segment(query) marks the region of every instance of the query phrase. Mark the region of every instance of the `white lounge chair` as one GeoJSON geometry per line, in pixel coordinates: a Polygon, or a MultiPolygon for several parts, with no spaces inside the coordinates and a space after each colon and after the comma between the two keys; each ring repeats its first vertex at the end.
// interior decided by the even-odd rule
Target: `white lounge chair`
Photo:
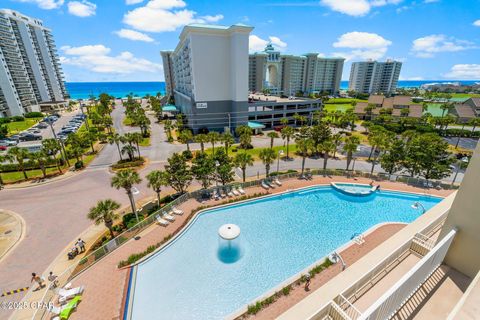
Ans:
{"type": "Polygon", "coordinates": [[[234,195],[232,191],[230,191],[232,190],[228,191],[227,195],[229,196],[227,197],[233,197],[234,195]]]}
{"type": "Polygon", "coordinates": [[[172,212],[177,215],[182,215],[184,212],[182,210],[175,208],[177,207],[172,207],[171,213],[172,212]]]}
{"type": "Polygon", "coordinates": [[[275,185],[271,182],[267,180],[265,180],[265,182],[270,188],[275,189],[275,185]]]}
{"type": "Polygon", "coordinates": [[[240,186],[236,189],[240,192],[241,195],[245,195],[246,194],[245,190],[241,187],[240,186]]]}
{"type": "Polygon", "coordinates": [[[171,222],[175,221],[175,217],[167,213],[166,213],[164,214],[163,215],[163,219],[167,220],[167,221],[171,222]]]}
{"type": "Polygon", "coordinates": [[[237,189],[233,187],[231,191],[235,196],[239,196],[240,194],[238,190],[237,192],[237,189]]]}
{"type": "Polygon", "coordinates": [[[213,195],[214,200],[219,200],[220,197],[217,190],[215,189],[214,188],[213,195]]]}
{"type": "Polygon", "coordinates": [[[272,181],[279,186],[282,186],[282,183],[278,180],[280,179],[276,178],[272,181]]]}
{"type": "Polygon", "coordinates": [[[61,288],[58,290],[59,298],[59,302],[62,303],[66,302],[69,299],[73,298],[74,296],[82,294],[84,290],[84,286],[78,286],[80,287],[73,288],[68,290],[61,288]]]}
{"type": "Polygon", "coordinates": [[[262,181],[261,184],[262,188],[263,188],[267,190],[271,189],[270,188],[265,182],[266,181],[262,181]]]}
{"type": "Polygon", "coordinates": [[[221,198],[225,198],[226,196],[225,192],[224,191],[219,189],[219,193],[221,198]]]}
{"type": "Polygon", "coordinates": [[[157,223],[161,225],[162,226],[168,226],[169,222],[168,221],[164,219],[159,216],[156,216],[157,223]]]}

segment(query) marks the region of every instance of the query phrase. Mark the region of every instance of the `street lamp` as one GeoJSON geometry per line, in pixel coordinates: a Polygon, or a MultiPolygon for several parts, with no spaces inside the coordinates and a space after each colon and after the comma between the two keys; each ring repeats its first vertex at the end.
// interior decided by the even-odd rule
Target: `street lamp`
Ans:
{"type": "Polygon", "coordinates": [[[279,163],[280,157],[284,155],[284,152],[281,148],[278,152],[277,165],[277,177],[279,173],[279,163]]]}
{"type": "Polygon", "coordinates": [[[133,208],[136,218],[137,222],[139,222],[138,214],[135,203],[134,195],[136,195],[140,194],[140,192],[134,185],[131,189],[132,197],[132,204],[133,208]]]}
{"type": "MultiPolygon", "coordinates": [[[[218,168],[220,165],[219,161],[215,161],[215,165],[217,174],[218,177],[218,168]]],[[[218,186],[218,181],[217,177],[215,177],[215,182],[217,188],[218,186]]]]}
{"type": "Polygon", "coordinates": [[[468,157],[464,157],[457,161],[456,166],[456,171],[454,177],[452,181],[451,186],[453,186],[456,180],[458,174],[463,165],[463,164],[467,164],[469,163],[469,159],[468,157]]]}
{"type": "Polygon", "coordinates": [[[58,138],[53,127],[53,122],[51,118],[47,117],[46,121],[49,125],[51,129],[54,139],[60,143],[61,148],[60,153],[63,161],[68,164],[67,155],[64,144],[63,145],[63,140],[58,138]]]}

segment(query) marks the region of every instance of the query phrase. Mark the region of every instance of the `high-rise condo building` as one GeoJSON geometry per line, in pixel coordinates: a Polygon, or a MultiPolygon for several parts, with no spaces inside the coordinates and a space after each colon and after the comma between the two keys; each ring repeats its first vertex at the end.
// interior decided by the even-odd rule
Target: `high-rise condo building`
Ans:
{"type": "Polygon", "coordinates": [[[28,17],[12,10],[0,9],[0,117],[19,115],[33,111],[40,111],[39,104],[64,101],[68,95],[65,87],[63,73],[51,31],[44,26],[42,21],[28,17]]]}
{"type": "Polygon", "coordinates": [[[193,24],[184,27],[180,35],[180,40],[174,51],[165,51],[161,52],[164,68],[167,94],[173,94],[176,105],[187,118],[188,126],[196,132],[203,129],[222,131],[226,129],[232,130],[239,125],[248,123],[248,55],[249,35],[253,28],[245,25],[219,26],[193,24]]]}
{"type": "Polygon", "coordinates": [[[361,93],[371,94],[372,93],[378,93],[389,94],[395,92],[398,82],[402,65],[402,62],[392,60],[388,60],[385,62],[381,62],[370,60],[368,61],[352,63],[349,82],[349,90],[361,93]]]}
{"type": "Polygon", "coordinates": [[[264,51],[250,54],[249,59],[249,91],[256,92],[267,91],[272,94],[289,96],[298,95],[308,95],[314,93],[324,93],[333,94],[338,93],[343,69],[344,58],[329,58],[319,57],[318,53],[310,53],[298,56],[292,55],[285,55],[275,50],[272,44],[268,44],[264,51]]]}

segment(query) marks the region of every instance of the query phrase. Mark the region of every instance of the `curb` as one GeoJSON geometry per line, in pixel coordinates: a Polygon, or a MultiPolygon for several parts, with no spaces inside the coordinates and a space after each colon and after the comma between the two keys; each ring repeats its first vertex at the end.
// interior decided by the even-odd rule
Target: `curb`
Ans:
{"type": "Polygon", "coordinates": [[[18,245],[25,237],[26,233],[26,223],[22,216],[21,216],[15,212],[8,210],[4,209],[0,209],[0,212],[4,212],[12,216],[19,222],[21,227],[21,231],[20,235],[12,245],[2,254],[0,254],[0,262],[2,262],[18,245]]]}

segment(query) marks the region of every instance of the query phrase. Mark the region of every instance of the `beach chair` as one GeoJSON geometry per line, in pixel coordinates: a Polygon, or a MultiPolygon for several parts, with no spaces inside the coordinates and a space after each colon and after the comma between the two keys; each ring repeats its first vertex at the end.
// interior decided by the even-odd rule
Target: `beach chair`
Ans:
{"type": "Polygon", "coordinates": [[[282,184],[279,180],[278,177],[273,180],[273,181],[276,185],[281,186],[282,186],[282,184]]]}
{"type": "Polygon", "coordinates": [[[271,189],[270,188],[269,185],[266,184],[264,180],[261,182],[262,189],[263,188],[267,190],[271,189]]]}
{"type": "Polygon", "coordinates": [[[240,194],[239,190],[238,192],[237,190],[234,186],[231,191],[235,196],[239,196],[240,194]]]}
{"type": "Polygon", "coordinates": [[[182,210],[175,208],[177,207],[172,207],[172,209],[170,213],[174,212],[173,213],[173,214],[180,215],[182,215],[184,212],[182,210]]]}
{"type": "Polygon", "coordinates": [[[213,192],[213,196],[214,200],[219,200],[220,197],[216,188],[215,190],[214,188],[213,192]]]}
{"type": "Polygon", "coordinates": [[[228,197],[233,197],[234,195],[232,191],[233,190],[229,190],[227,193],[228,197]]]}
{"type": "Polygon", "coordinates": [[[157,214],[156,219],[158,224],[162,226],[168,226],[169,222],[166,220],[162,218],[158,215],[157,214]]]}
{"type": "Polygon", "coordinates": [[[163,214],[162,218],[170,222],[171,222],[175,221],[175,217],[167,213],[163,214]]]}
{"type": "Polygon", "coordinates": [[[240,186],[238,187],[237,188],[237,189],[240,193],[241,195],[245,195],[246,193],[244,189],[240,186]]]}
{"type": "Polygon", "coordinates": [[[275,189],[275,185],[270,181],[269,180],[265,180],[265,182],[270,188],[275,189]]]}
{"type": "Polygon", "coordinates": [[[59,298],[59,303],[64,303],[68,300],[78,295],[82,294],[84,290],[84,286],[81,286],[74,288],[66,290],[66,289],[61,288],[58,290],[59,298]]]}

